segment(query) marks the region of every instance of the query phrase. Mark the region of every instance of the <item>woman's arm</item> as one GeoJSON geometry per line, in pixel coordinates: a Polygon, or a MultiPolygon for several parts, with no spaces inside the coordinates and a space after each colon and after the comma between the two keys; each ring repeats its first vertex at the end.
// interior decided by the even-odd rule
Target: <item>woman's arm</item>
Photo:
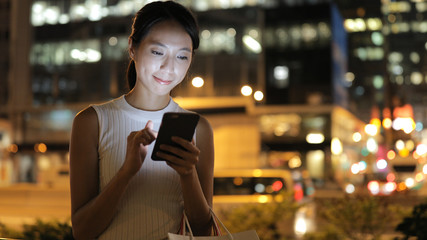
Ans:
{"type": "MultiPolygon", "coordinates": [[[[117,210],[118,204],[129,182],[133,176],[139,169],[142,163],[146,153],[146,148],[140,144],[144,141],[149,142],[141,137],[144,130],[150,132],[147,128],[138,132],[131,133],[128,138],[128,143],[125,163],[118,172],[103,190],[99,193],[99,176],[98,137],[99,131],[97,114],[93,108],[90,107],[78,113],[74,120],[71,137],[70,148],[70,179],[73,235],[78,239],[93,239],[98,237],[110,224],[117,210]]],[[[154,141],[155,137],[151,136],[154,141]]]]}
{"type": "Polygon", "coordinates": [[[117,176],[101,194],[99,192],[99,177],[98,173],[99,169],[98,151],[98,121],[96,113],[94,109],[90,107],[77,114],[73,123],[70,146],[70,178],[72,218],[73,233],[76,239],[93,239],[99,236],[107,227],[110,223],[115,213],[117,204],[121,195],[120,192],[123,192],[127,183],[125,179],[117,176]],[[120,181],[117,179],[124,179],[120,181]]]}
{"type": "Polygon", "coordinates": [[[213,190],[214,151],[213,136],[213,132],[209,123],[205,118],[201,117],[196,132],[197,146],[183,139],[177,138],[173,138],[177,143],[184,147],[188,151],[184,152],[182,150],[167,146],[161,146],[161,149],[172,152],[181,157],[181,159],[169,156],[163,153],[161,157],[168,160],[168,164],[177,171],[180,175],[184,201],[184,207],[193,231],[194,235],[209,235],[211,230],[212,223],[211,219],[210,208],[212,206],[213,190]]]}
{"type": "Polygon", "coordinates": [[[199,160],[196,166],[197,174],[190,179],[181,178],[183,189],[185,210],[193,230],[196,235],[209,235],[211,231],[212,221],[210,210],[212,206],[213,193],[214,163],[214,146],[213,131],[209,123],[205,118],[201,117],[198,128],[197,129],[196,144],[200,151],[199,160]],[[202,197],[199,189],[201,189],[203,194],[202,197]],[[194,186],[188,183],[193,182],[194,186]],[[200,183],[199,187],[196,183],[200,183]]]}

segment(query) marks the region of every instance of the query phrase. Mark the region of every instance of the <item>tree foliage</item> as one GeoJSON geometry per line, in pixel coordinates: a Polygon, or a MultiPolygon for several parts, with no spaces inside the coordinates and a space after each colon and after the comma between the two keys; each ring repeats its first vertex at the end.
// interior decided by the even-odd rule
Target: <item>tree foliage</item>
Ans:
{"type": "Polygon", "coordinates": [[[231,208],[222,209],[222,211],[218,214],[225,225],[230,232],[239,232],[252,229],[256,230],[261,239],[266,240],[273,240],[286,239],[288,236],[290,240],[293,233],[293,218],[298,207],[297,203],[293,201],[291,196],[283,195],[283,201],[277,202],[244,204],[231,208]]]}
{"type": "Polygon", "coordinates": [[[396,204],[390,204],[388,200],[385,198],[370,196],[361,196],[347,196],[343,198],[335,199],[330,199],[324,202],[323,203],[319,214],[328,225],[338,230],[345,238],[355,240],[380,239],[382,235],[397,225],[404,213],[404,209],[396,204]]]}
{"type": "Polygon", "coordinates": [[[417,239],[427,239],[427,203],[423,203],[418,205],[413,208],[412,215],[408,217],[405,217],[401,223],[396,227],[396,231],[402,232],[405,236],[403,239],[408,239],[411,237],[417,237],[417,239]]]}
{"type": "Polygon", "coordinates": [[[22,231],[19,231],[9,228],[4,224],[0,222],[0,237],[12,238],[12,239],[35,240],[73,240],[71,224],[67,221],[63,222],[57,221],[43,221],[40,219],[36,219],[35,223],[31,224],[23,224],[22,231]]]}

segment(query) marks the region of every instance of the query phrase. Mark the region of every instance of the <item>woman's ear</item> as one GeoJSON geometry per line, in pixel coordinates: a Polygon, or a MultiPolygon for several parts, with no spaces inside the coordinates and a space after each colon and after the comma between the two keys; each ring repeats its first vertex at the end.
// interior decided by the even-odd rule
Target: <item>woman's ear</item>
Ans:
{"type": "Polygon", "coordinates": [[[130,38],[129,37],[128,43],[128,47],[129,55],[132,60],[134,59],[134,48],[132,43],[132,39],[130,38]]]}

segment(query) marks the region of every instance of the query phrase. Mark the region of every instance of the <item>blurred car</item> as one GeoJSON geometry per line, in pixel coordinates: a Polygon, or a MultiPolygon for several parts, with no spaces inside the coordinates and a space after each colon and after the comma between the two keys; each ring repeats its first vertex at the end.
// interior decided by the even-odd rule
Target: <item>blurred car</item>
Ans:
{"type": "Polygon", "coordinates": [[[296,174],[292,174],[289,170],[277,169],[217,169],[214,173],[214,190],[213,203],[215,211],[225,208],[227,209],[249,203],[255,203],[264,204],[272,202],[281,202],[287,200],[292,202],[296,202],[299,206],[295,214],[294,222],[293,233],[298,236],[302,235],[308,232],[314,231],[315,225],[315,212],[314,201],[310,200],[313,190],[304,191],[304,187],[310,186],[306,184],[307,179],[302,178],[302,175],[296,174]],[[284,196],[288,196],[293,199],[283,199],[284,196]]]}
{"type": "Polygon", "coordinates": [[[371,194],[374,195],[389,195],[396,191],[397,187],[397,185],[396,183],[392,181],[382,180],[372,180],[368,182],[367,187],[371,194]]]}
{"type": "Polygon", "coordinates": [[[409,191],[418,189],[423,185],[425,177],[423,176],[425,175],[422,170],[422,166],[421,164],[413,165],[415,164],[401,165],[397,165],[397,164],[393,166],[393,172],[395,175],[395,180],[397,184],[397,191],[399,192],[403,192],[407,193],[409,191]]]}
{"type": "Polygon", "coordinates": [[[395,176],[395,180],[394,180],[397,184],[397,192],[402,192],[406,194],[413,192],[415,192],[411,190],[416,190],[420,188],[424,184],[425,180],[425,174],[423,171],[423,164],[410,154],[410,155],[406,157],[402,157],[398,155],[390,162],[391,168],[395,176]]]}
{"type": "Polygon", "coordinates": [[[370,194],[373,195],[377,195],[384,196],[391,195],[396,192],[397,188],[397,184],[395,181],[395,177],[394,173],[380,173],[382,174],[376,173],[378,174],[367,174],[365,177],[366,187],[370,194]]]}

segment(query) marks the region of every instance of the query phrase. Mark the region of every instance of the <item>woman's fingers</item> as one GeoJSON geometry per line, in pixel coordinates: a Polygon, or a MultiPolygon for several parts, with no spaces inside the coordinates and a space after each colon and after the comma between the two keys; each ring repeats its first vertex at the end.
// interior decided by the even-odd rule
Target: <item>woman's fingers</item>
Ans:
{"type": "Polygon", "coordinates": [[[168,165],[174,169],[181,175],[185,175],[190,173],[194,170],[197,163],[199,159],[200,150],[194,145],[194,141],[190,142],[186,140],[179,137],[172,137],[172,140],[179,146],[174,146],[163,144],[160,147],[161,151],[156,154],[166,161],[168,165]]]}
{"type": "Polygon", "coordinates": [[[151,121],[152,120],[148,121],[144,129],[138,131],[133,132],[128,136],[134,139],[132,139],[135,144],[141,144],[141,143],[145,146],[150,144],[155,140],[157,136],[157,132],[156,132],[152,130],[153,126],[153,122],[151,121]]]}
{"type": "Polygon", "coordinates": [[[173,141],[185,149],[189,152],[193,153],[198,155],[200,153],[199,149],[195,146],[194,141],[190,142],[180,137],[173,136],[172,138],[172,142],[173,141]]]}
{"type": "Polygon", "coordinates": [[[127,149],[126,153],[125,162],[123,166],[126,171],[133,175],[138,172],[143,163],[148,151],[147,145],[151,144],[155,140],[157,136],[157,132],[153,131],[153,121],[148,121],[144,129],[138,131],[134,131],[129,134],[127,138],[127,149]]]}
{"type": "Polygon", "coordinates": [[[176,146],[168,145],[164,144],[160,145],[160,149],[164,152],[168,152],[178,156],[177,160],[182,159],[186,159],[187,161],[194,162],[191,160],[197,161],[198,155],[200,154],[200,150],[193,144],[181,138],[176,137],[172,137],[173,141],[177,143],[180,146],[176,146]]]}
{"type": "Polygon", "coordinates": [[[150,120],[149,120],[146,125],[144,129],[141,130],[142,133],[144,137],[148,140],[148,144],[149,144],[154,141],[157,137],[157,132],[153,131],[153,127],[154,125],[152,121],[150,120]]]}
{"type": "Polygon", "coordinates": [[[142,163],[147,153],[147,149],[146,146],[152,143],[156,138],[157,133],[152,130],[153,125],[152,121],[148,121],[144,129],[138,131],[134,131],[129,134],[127,138],[127,151],[126,156],[127,162],[131,160],[131,159],[135,159],[137,162],[142,163]]]}

